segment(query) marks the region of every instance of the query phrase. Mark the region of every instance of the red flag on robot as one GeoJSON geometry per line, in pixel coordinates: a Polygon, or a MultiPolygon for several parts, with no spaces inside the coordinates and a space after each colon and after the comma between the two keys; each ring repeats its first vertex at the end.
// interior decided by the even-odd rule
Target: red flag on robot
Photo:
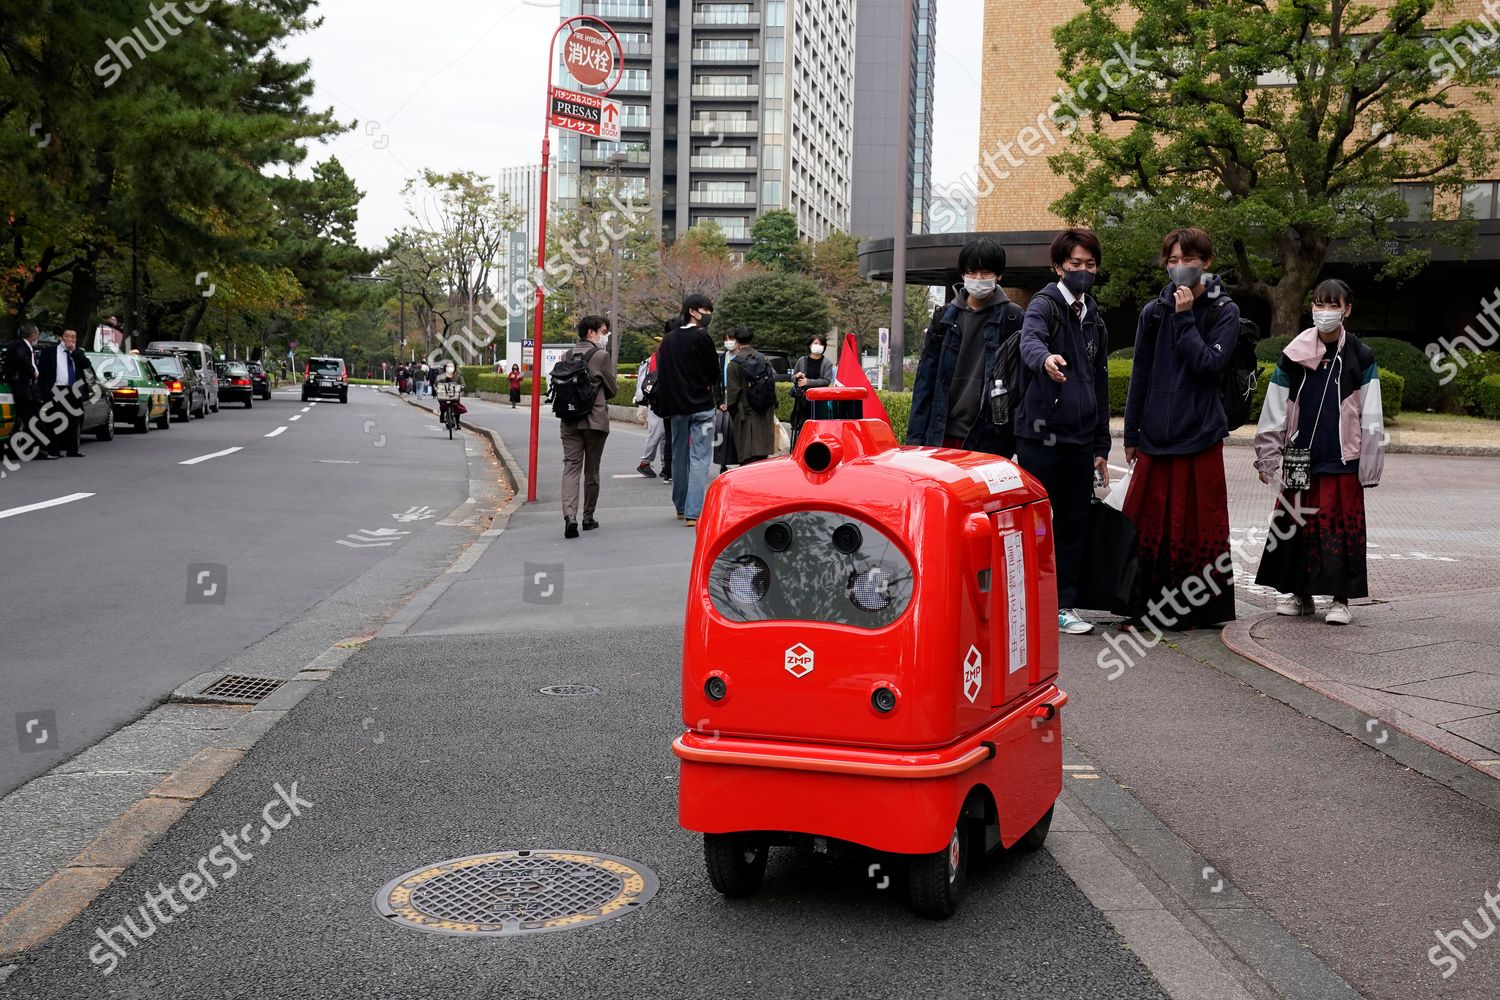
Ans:
{"type": "Polygon", "coordinates": [[[836,370],[836,380],[839,385],[866,389],[866,396],[863,402],[863,417],[867,419],[878,418],[895,428],[888,414],[865,373],[861,364],[860,351],[857,339],[853,332],[845,335],[836,370]]]}

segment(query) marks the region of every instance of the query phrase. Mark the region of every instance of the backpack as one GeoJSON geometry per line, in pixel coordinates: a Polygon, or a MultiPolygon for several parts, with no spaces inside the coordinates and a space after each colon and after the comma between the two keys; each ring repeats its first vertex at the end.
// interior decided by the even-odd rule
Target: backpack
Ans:
{"type": "MultiPolygon", "coordinates": [[[[1252,419],[1251,402],[1257,384],[1258,366],[1256,348],[1261,338],[1260,330],[1257,324],[1241,315],[1236,342],[1228,365],[1221,374],[1220,393],[1221,402],[1227,421],[1227,430],[1234,430],[1252,419]]],[[[1231,299],[1222,293],[1211,308],[1210,316],[1214,316],[1231,299]]],[[[1155,301],[1158,311],[1158,330],[1164,319],[1160,299],[1155,301]]]]}
{"type": "Polygon", "coordinates": [[[751,409],[757,413],[764,413],[775,408],[777,401],[774,373],[766,359],[757,353],[747,357],[734,359],[741,365],[744,381],[744,395],[751,409]]]}
{"type": "Polygon", "coordinates": [[[639,386],[643,405],[651,406],[654,396],[659,377],[659,373],[654,356],[647,365],[645,372],[640,374],[639,386]]]}
{"type": "Polygon", "coordinates": [[[548,376],[547,401],[551,403],[554,415],[566,423],[574,423],[587,418],[592,411],[597,397],[598,386],[588,365],[588,360],[600,349],[596,344],[583,354],[571,353],[555,364],[548,376]]]}

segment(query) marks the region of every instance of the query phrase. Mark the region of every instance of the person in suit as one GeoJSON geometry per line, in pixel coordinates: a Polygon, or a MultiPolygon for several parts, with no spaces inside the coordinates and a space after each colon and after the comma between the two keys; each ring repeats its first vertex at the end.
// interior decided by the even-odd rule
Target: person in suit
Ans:
{"type": "MultiPolygon", "coordinates": [[[[21,327],[16,338],[7,351],[4,365],[14,401],[14,423],[12,429],[12,441],[18,440],[23,428],[31,428],[40,412],[42,399],[39,384],[36,344],[39,338],[39,330],[33,323],[21,327]]],[[[33,458],[43,460],[51,460],[53,456],[40,449],[33,458]]],[[[14,453],[16,449],[8,442],[7,449],[14,453]]]]}
{"type": "Polygon", "coordinates": [[[594,516],[600,492],[600,466],[610,427],[609,402],[618,391],[614,366],[607,349],[610,333],[608,321],[602,316],[589,315],[579,320],[577,326],[579,340],[566,355],[564,359],[586,356],[590,372],[597,386],[593,409],[588,416],[574,423],[560,422],[563,457],[562,503],[565,522],[565,538],[577,538],[579,534],[578,508],[580,481],[583,494],[582,531],[598,529],[599,524],[594,516]]]}
{"type": "Polygon", "coordinates": [[[79,447],[82,421],[84,396],[87,391],[83,371],[93,368],[85,352],[78,348],[76,330],[64,330],[58,344],[41,349],[36,356],[41,400],[51,400],[42,422],[48,429],[47,452],[57,458],[64,452],[70,457],[84,457],[79,447]]]}

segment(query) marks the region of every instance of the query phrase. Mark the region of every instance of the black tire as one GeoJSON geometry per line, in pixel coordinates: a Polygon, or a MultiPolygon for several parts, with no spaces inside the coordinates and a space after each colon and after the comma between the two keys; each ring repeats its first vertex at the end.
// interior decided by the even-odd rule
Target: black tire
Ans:
{"type": "Polygon", "coordinates": [[[217,414],[220,410],[220,404],[216,401],[210,406],[210,411],[217,414]]]}
{"type": "Polygon", "coordinates": [[[172,411],[169,405],[169,415],[173,418],[180,418],[180,422],[188,422],[191,418],[188,401],[184,400],[180,408],[180,414],[172,411]]]}
{"type": "Polygon", "coordinates": [[[769,846],[766,836],[750,833],[733,833],[729,834],[704,834],[704,851],[707,873],[715,889],[728,898],[743,898],[754,894],[761,884],[769,853],[769,846]]]}
{"type": "Polygon", "coordinates": [[[172,417],[170,404],[166,412],[156,420],[156,425],[158,429],[169,429],[172,417]]]}
{"type": "Polygon", "coordinates": [[[253,406],[253,400],[247,396],[244,406],[245,409],[251,409],[253,406]]]}
{"type": "Polygon", "coordinates": [[[1024,834],[1009,850],[1018,853],[1027,853],[1036,851],[1043,846],[1049,831],[1055,807],[1054,805],[1043,815],[1033,827],[1024,834]]]}
{"type": "Polygon", "coordinates": [[[136,433],[145,434],[149,432],[151,428],[151,421],[148,407],[142,411],[138,419],[134,421],[132,425],[133,429],[136,433]]]}
{"type": "Polygon", "coordinates": [[[912,910],[924,917],[937,920],[949,918],[956,911],[962,897],[970,862],[972,836],[969,825],[960,818],[947,848],[931,854],[915,856],[908,864],[908,902],[912,910]]]}
{"type": "Polygon", "coordinates": [[[113,407],[107,407],[107,415],[104,424],[95,430],[95,436],[98,441],[109,441],[113,439],[115,435],[115,421],[113,407]]]}
{"type": "Polygon", "coordinates": [[[445,418],[444,423],[446,424],[450,440],[452,440],[454,436],[454,427],[451,418],[445,418]]]}
{"type": "Polygon", "coordinates": [[[340,395],[339,400],[341,404],[347,404],[348,402],[347,392],[340,395]]]}

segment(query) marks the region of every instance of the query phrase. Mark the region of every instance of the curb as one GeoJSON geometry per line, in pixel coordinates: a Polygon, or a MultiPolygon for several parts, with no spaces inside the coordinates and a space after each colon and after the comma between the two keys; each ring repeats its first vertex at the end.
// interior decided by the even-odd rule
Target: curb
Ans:
{"type": "MultiPolygon", "coordinates": [[[[1330,678],[1314,669],[1275,652],[1259,643],[1251,632],[1255,625],[1275,617],[1274,612],[1247,619],[1240,619],[1226,625],[1220,634],[1220,640],[1231,652],[1319,695],[1356,712],[1367,720],[1365,742],[1376,727],[1383,725],[1464,765],[1488,779],[1500,779],[1500,764],[1487,764],[1470,757],[1455,745],[1446,732],[1393,706],[1386,704],[1351,686],[1330,678]]],[[[1381,738],[1373,743],[1380,744],[1386,742],[1381,738]]]]}

